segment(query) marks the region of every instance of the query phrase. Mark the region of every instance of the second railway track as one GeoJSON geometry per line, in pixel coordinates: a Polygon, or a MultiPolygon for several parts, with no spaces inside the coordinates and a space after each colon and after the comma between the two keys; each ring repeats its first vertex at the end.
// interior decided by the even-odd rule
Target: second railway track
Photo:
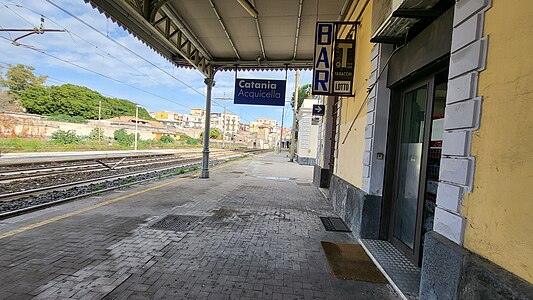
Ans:
{"type": "MultiPolygon", "coordinates": [[[[107,168],[98,171],[92,170],[68,172],[58,176],[67,176],[66,180],[56,180],[57,173],[48,175],[42,174],[21,180],[12,179],[2,182],[0,177],[0,219],[26,212],[98,193],[131,185],[140,182],[183,173],[200,167],[202,156],[198,153],[183,155],[179,158],[166,159],[162,161],[151,160],[152,164],[146,160],[137,160],[136,164],[118,168],[111,171],[107,168]],[[17,188],[14,183],[22,184],[17,188]],[[42,182],[48,180],[48,184],[42,182]]],[[[218,151],[211,155],[214,164],[231,159],[245,156],[251,152],[218,151]]],[[[66,166],[57,166],[61,168],[66,166]]]]}

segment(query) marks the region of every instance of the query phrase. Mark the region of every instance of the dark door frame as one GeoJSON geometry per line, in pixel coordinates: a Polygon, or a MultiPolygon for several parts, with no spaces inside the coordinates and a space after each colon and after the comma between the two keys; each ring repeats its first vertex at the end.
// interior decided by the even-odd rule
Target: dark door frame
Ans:
{"type": "Polygon", "coordinates": [[[389,241],[417,266],[419,264],[420,256],[421,236],[422,228],[421,223],[423,215],[425,188],[428,149],[431,131],[431,115],[433,102],[434,86],[434,75],[407,87],[401,90],[400,110],[398,111],[399,117],[399,121],[395,133],[397,138],[395,147],[397,150],[394,156],[395,161],[394,166],[394,176],[392,194],[392,202],[389,226],[389,241]],[[417,89],[426,86],[426,103],[424,121],[424,128],[418,188],[414,243],[413,249],[410,248],[394,236],[394,219],[396,215],[396,204],[399,179],[399,171],[400,159],[399,150],[401,142],[401,133],[403,125],[403,108],[406,94],[417,89]]]}
{"type": "Polygon", "coordinates": [[[416,265],[420,265],[421,262],[422,226],[426,185],[427,167],[432,126],[432,118],[434,99],[434,89],[437,78],[447,71],[448,63],[447,65],[448,58],[444,58],[431,66],[424,70],[425,76],[417,76],[417,80],[410,80],[410,84],[396,85],[391,88],[391,99],[389,113],[389,127],[387,139],[387,154],[385,164],[385,175],[384,182],[383,203],[381,216],[380,239],[388,240],[416,265]],[[397,177],[399,157],[399,145],[401,140],[399,135],[402,127],[401,120],[405,92],[406,93],[427,84],[428,85],[427,94],[429,98],[426,104],[426,116],[424,126],[424,136],[422,152],[422,157],[417,208],[415,241],[413,250],[400,241],[393,238],[393,227],[394,213],[397,189],[397,177]]]}

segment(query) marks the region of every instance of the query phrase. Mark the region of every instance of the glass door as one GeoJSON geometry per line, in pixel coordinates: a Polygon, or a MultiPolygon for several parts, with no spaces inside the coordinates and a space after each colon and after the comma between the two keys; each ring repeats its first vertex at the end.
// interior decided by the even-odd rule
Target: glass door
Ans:
{"type": "Polygon", "coordinates": [[[425,83],[413,89],[407,91],[403,95],[400,118],[399,142],[396,169],[395,196],[392,226],[392,233],[394,240],[401,243],[406,248],[405,252],[414,253],[417,236],[417,219],[418,212],[421,176],[423,157],[423,149],[425,133],[426,114],[428,105],[429,83],[425,83]]]}
{"type": "Polygon", "coordinates": [[[433,229],[433,221],[439,177],[440,162],[447,88],[447,71],[443,71],[426,80],[403,90],[398,108],[398,116],[396,136],[395,159],[391,192],[392,205],[389,222],[389,240],[415,264],[419,264],[423,245],[423,235],[433,229]]]}

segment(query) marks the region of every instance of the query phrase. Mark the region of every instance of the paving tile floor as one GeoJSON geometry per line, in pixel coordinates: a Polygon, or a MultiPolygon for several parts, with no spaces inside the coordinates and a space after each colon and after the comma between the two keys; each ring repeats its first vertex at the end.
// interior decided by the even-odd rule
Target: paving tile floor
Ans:
{"type": "Polygon", "coordinates": [[[131,189],[109,193],[38,212],[6,220],[0,223],[0,235],[18,230],[16,234],[0,239],[0,299],[287,299],[398,299],[390,285],[336,279],[331,274],[319,241],[357,242],[350,233],[326,232],[318,216],[335,216],[331,206],[314,186],[307,184],[312,181],[312,167],[288,163],[285,154],[269,154],[254,157],[211,172],[211,179],[188,178],[178,182],[174,179],[139,185],[131,189]],[[157,229],[150,227],[167,215],[199,216],[198,222],[191,222],[185,232],[157,229]],[[153,188],[167,182],[166,186],[153,188]]]}

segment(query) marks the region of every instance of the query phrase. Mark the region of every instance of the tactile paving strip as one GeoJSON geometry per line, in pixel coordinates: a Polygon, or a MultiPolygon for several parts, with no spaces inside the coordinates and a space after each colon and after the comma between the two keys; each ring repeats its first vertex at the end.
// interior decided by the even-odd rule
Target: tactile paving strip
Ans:
{"type": "Polygon", "coordinates": [[[183,232],[191,230],[194,228],[201,217],[196,216],[184,215],[167,215],[167,216],[150,226],[151,229],[168,230],[179,232],[183,232]]]}
{"type": "Polygon", "coordinates": [[[380,240],[362,239],[361,241],[375,259],[394,283],[408,299],[418,299],[420,280],[420,269],[416,266],[388,241],[380,240]]]}

